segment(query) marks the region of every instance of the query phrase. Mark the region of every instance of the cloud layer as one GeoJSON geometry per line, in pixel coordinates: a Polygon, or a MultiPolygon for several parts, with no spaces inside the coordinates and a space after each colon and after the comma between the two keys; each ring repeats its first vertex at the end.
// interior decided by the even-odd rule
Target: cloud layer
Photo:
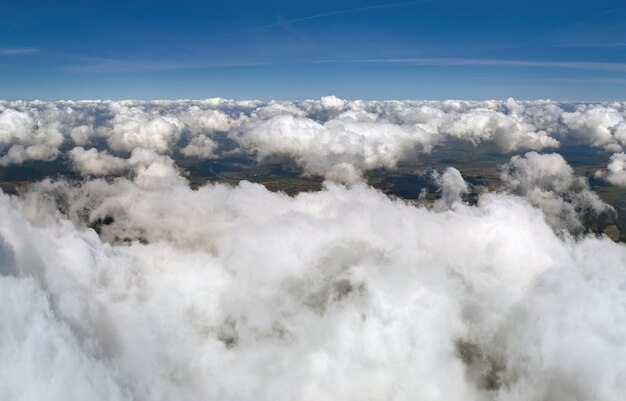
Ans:
{"type": "Polygon", "coordinates": [[[64,157],[81,179],[47,178],[10,197],[0,192],[0,395],[12,400],[422,400],[624,400],[626,385],[626,247],[600,235],[585,233],[584,219],[614,212],[559,154],[547,150],[571,143],[597,147],[613,154],[597,176],[615,185],[624,185],[623,104],[565,105],[548,101],[528,102],[403,101],[367,102],[324,97],[318,101],[267,102],[214,99],[199,101],[0,102],[0,162],[4,165],[64,157]],[[389,196],[363,183],[364,172],[382,167],[392,171],[403,160],[457,140],[511,154],[500,168],[499,187],[493,192],[466,181],[457,167],[427,173],[438,190],[434,202],[411,202],[389,196]],[[237,187],[213,182],[193,189],[176,160],[186,157],[218,158],[244,151],[258,158],[288,157],[308,174],[326,177],[322,190],[289,196],[243,180],[237,187]]]}
{"type": "Polygon", "coordinates": [[[545,221],[543,213],[522,198],[504,194],[483,194],[475,207],[462,203],[458,195],[466,190],[458,171],[450,169],[440,177],[446,209],[417,207],[360,184],[348,188],[329,183],[322,191],[289,197],[246,182],[234,188],[217,183],[192,190],[163,156],[153,153],[132,157],[143,162],[133,180],[91,180],[77,186],[64,181],[41,181],[19,198],[0,195],[0,272],[0,326],[0,392],[15,400],[40,399],[148,400],[171,399],[206,400],[301,400],[390,399],[473,400],[558,400],[585,399],[621,400],[626,392],[626,314],[626,248],[607,239],[559,237],[545,221]]]}
{"type": "MultiPolygon", "coordinates": [[[[52,160],[77,146],[88,152],[83,157],[98,157],[89,149],[106,150],[126,159],[134,149],[141,148],[164,154],[198,158],[219,158],[223,152],[215,135],[226,135],[240,151],[253,153],[260,159],[276,156],[286,156],[301,166],[306,173],[344,182],[356,182],[366,171],[379,168],[394,169],[398,162],[422,152],[428,152],[452,139],[493,147],[502,152],[557,149],[562,143],[587,145],[619,154],[626,145],[626,106],[621,103],[591,104],[565,104],[548,101],[402,101],[349,101],[330,96],[315,101],[285,102],[236,101],[223,99],[164,101],[118,101],[0,102],[0,165],[19,164],[29,160],[52,160]]],[[[84,164],[76,163],[75,158],[81,150],[69,154],[78,172],[84,164]]]]}

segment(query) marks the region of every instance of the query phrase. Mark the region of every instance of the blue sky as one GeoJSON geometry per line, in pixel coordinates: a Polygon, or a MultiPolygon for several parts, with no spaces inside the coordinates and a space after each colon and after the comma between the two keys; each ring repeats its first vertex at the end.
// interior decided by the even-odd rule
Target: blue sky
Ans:
{"type": "Polygon", "coordinates": [[[549,98],[559,100],[626,100],[626,1],[466,1],[444,0],[401,2],[361,1],[317,1],[313,2],[277,1],[252,2],[233,0],[226,2],[189,1],[25,2],[5,2],[0,19],[0,99],[115,98],[203,98],[212,97],[274,99],[300,99],[332,94],[347,98],[386,99],[506,98],[510,96],[521,99],[549,98]]]}

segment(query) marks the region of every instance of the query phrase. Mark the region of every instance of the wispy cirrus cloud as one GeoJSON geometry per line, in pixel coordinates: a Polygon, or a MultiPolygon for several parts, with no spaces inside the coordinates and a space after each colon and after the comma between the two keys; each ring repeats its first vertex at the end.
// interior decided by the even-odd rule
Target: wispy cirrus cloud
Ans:
{"type": "Polygon", "coordinates": [[[218,62],[190,61],[178,60],[180,61],[151,59],[152,60],[139,60],[135,58],[128,58],[124,59],[112,59],[88,64],[65,66],[60,69],[66,73],[96,73],[119,72],[142,72],[157,71],[176,70],[199,69],[234,67],[259,66],[270,64],[266,62],[218,62]]]}
{"type": "Polygon", "coordinates": [[[311,15],[290,19],[281,19],[274,23],[263,25],[234,32],[231,34],[237,34],[258,31],[299,22],[347,14],[376,10],[403,7],[432,2],[437,0],[423,0],[419,1],[400,2],[387,4],[380,4],[333,11],[311,15]]]}
{"type": "Polygon", "coordinates": [[[35,53],[40,51],[41,50],[37,48],[25,47],[17,47],[13,48],[0,48],[0,56],[10,56],[25,55],[35,53]]]}
{"type": "Polygon", "coordinates": [[[626,72],[626,63],[606,62],[572,61],[525,60],[497,59],[467,58],[384,58],[382,59],[328,60],[321,60],[320,63],[362,63],[401,64],[421,66],[485,66],[532,67],[545,68],[557,68],[613,72],[626,72]]]}

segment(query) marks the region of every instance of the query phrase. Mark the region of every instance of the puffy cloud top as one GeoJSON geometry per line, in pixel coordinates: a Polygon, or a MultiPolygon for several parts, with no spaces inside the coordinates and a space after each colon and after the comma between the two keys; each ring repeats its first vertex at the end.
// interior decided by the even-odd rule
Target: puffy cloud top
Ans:
{"type": "MultiPolygon", "coordinates": [[[[322,124],[307,118],[282,115],[265,121],[249,123],[233,137],[241,146],[257,151],[260,157],[275,154],[284,154],[293,156],[309,173],[327,175],[331,172],[336,173],[338,166],[346,164],[360,171],[381,167],[394,168],[399,159],[418,146],[428,146],[430,136],[418,127],[409,128],[382,122],[362,122],[349,119],[334,119],[322,124]]],[[[348,177],[336,177],[342,181],[348,177]]]]}
{"type": "Polygon", "coordinates": [[[602,177],[606,179],[611,183],[615,185],[625,187],[626,185],[626,154],[622,152],[611,155],[606,172],[599,171],[596,175],[602,177]]]}
{"type": "MultiPolygon", "coordinates": [[[[225,136],[235,143],[225,151],[253,152],[260,158],[276,155],[288,156],[308,173],[343,182],[358,182],[366,171],[378,168],[394,169],[401,160],[429,151],[435,146],[445,146],[447,139],[466,141],[476,146],[492,146],[503,152],[536,151],[559,147],[563,142],[584,144],[619,153],[626,142],[625,106],[620,103],[592,104],[563,104],[546,100],[523,102],[508,99],[504,101],[351,101],[329,96],[319,100],[262,102],[254,100],[238,101],[223,99],[155,101],[71,101],[48,102],[0,101],[0,164],[5,165],[22,163],[29,160],[51,160],[62,155],[74,161],[77,154],[63,153],[75,147],[108,151],[108,156],[127,159],[134,149],[147,149],[160,154],[199,158],[219,158],[224,151],[219,142],[225,136]]],[[[110,171],[123,171],[118,160],[107,158],[116,165],[110,171]]]]}
{"type": "Polygon", "coordinates": [[[611,212],[612,208],[601,200],[596,193],[590,190],[587,180],[583,177],[576,176],[573,170],[559,153],[541,154],[534,152],[529,152],[522,156],[513,156],[508,164],[504,166],[501,177],[507,189],[514,193],[524,196],[529,199],[531,203],[541,208],[545,213],[549,223],[558,228],[565,228],[574,231],[583,227],[580,217],[588,213],[597,214],[611,212]]]}
{"type": "MultiPolygon", "coordinates": [[[[11,399],[90,400],[343,400],[347,399],[520,400],[622,399],[626,391],[626,331],[625,322],[626,248],[605,238],[558,237],[546,222],[542,213],[522,198],[504,194],[485,194],[475,207],[456,202],[451,210],[439,211],[394,200],[364,185],[344,187],[330,183],[321,191],[290,197],[247,182],[235,187],[218,184],[192,190],[162,154],[136,149],[131,158],[139,167],[135,180],[88,180],[79,185],[63,181],[42,181],[18,198],[0,195],[0,371],[0,392],[11,399]]],[[[515,177],[520,186],[547,186],[543,178],[535,180],[530,171],[548,169],[561,179],[554,192],[575,180],[554,156],[529,155],[513,161],[520,171],[515,177]]],[[[464,188],[458,171],[449,168],[440,178],[453,201],[464,188]]]]}
{"type": "Polygon", "coordinates": [[[76,147],[71,150],[68,153],[73,164],[74,169],[83,175],[88,175],[101,176],[120,173],[127,169],[129,164],[127,160],[110,155],[107,151],[100,152],[93,148],[86,150],[82,147],[76,147]]]}
{"type": "Polygon", "coordinates": [[[472,142],[475,145],[483,141],[492,141],[501,150],[508,152],[519,149],[531,149],[535,150],[559,146],[559,142],[544,131],[534,131],[535,127],[516,118],[493,110],[483,109],[475,109],[463,114],[444,125],[442,129],[443,133],[472,142]]]}
{"type": "MultiPolygon", "coordinates": [[[[368,102],[327,98],[297,102],[236,101],[221,99],[168,101],[0,102],[0,164],[64,157],[83,180],[43,179],[14,196],[0,195],[0,392],[10,400],[362,400],[588,400],[622,401],[626,392],[626,246],[584,231],[583,219],[612,211],[559,154],[533,152],[572,141],[611,150],[624,146],[623,104],[564,105],[548,101],[527,102],[413,101],[368,102]],[[387,196],[362,182],[365,171],[378,168],[394,169],[402,160],[444,145],[451,139],[518,154],[501,167],[498,192],[481,191],[476,202],[463,202],[464,195],[479,190],[479,184],[469,185],[454,166],[428,177],[439,187],[440,198],[433,202],[412,202],[387,196]],[[175,159],[220,157],[244,151],[261,159],[279,155],[289,157],[308,173],[326,177],[322,190],[289,196],[245,181],[236,186],[214,183],[192,188],[175,159]]],[[[626,156],[617,150],[600,176],[617,185],[626,185],[626,156]]]]}
{"type": "Polygon", "coordinates": [[[460,201],[463,194],[468,193],[468,187],[461,174],[456,168],[448,167],[442,175],[435,172],[435,179],[441,190],[441,198],[436,208],[446,207],[449,208],[454,204],[460,201]]]}
{"type": "Polygon", "coordinates": [[[592,106],[579,106],[575,112],[569,113],[563,113],[562,117],[563,121],[567,127],[569,133],[582,143],[587,143],[593,146],[604,147],[611,150],[619,150],[624,143],[621,137],[616,138],[614,135],[614,129],[624,120],[623,111],[619,111],[612,107],[600,106],[594,105],[592,106]]]}

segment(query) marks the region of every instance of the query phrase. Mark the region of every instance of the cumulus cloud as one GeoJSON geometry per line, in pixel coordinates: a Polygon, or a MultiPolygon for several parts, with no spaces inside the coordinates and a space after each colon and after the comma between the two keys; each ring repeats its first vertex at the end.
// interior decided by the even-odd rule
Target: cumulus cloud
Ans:
{"type": "Polygon", "coordinates": [[[183,155],[193,157],[210,158],[215,156],[214,152],[217,146],[217,144],[209,137],[204,134],[193,137],[187,145],[180,150],[183,155]]]}
{"type": "Polygon", "coordinates": [[[120,173],[128,169],[129,165],[127,160],[111,155],[106,151],[98,151],[97,149],[93,148],[86,150],[82,147],[76,147],[71,150],[68,153],[73,164],[74,169],[82,175],[88,175],[101,176],[120,173]]]}
{"type": "MultiPolygon", "coordinates": [[[[78,185],[63,181],[42,181],[18,198],[0,195],[0,260],[7,268],[0,269],[0,373],[0,392],[13,399],[192,400],[343,400],[347,399],[520,400],[622,399],[626,389],[626,328],[624,322],[626,248],[605,238],[557,237],[542,213],[522,198],[503,194],[484,194],[476,207],[458,202],[444,213],[390,198],[362,184],[345,187],[330,183],[321,191],[289,197],[246,182],[234,187],[214,183],[192,191],[168,158],[153,151],[136,151],[131,158],[154,185],[144,185],[142,179],[88,180],[78,185]]],[[[449,168],[439,180],[454,202],[465,189],[458,171],[449,168]]],[[[551,161],[562,178],[551,189],[567,187],[572,179],[558,161],[551,161]]],[[[534,164],[534,156],[528,155],[515,164],[534,164]]],[[[515,176],[522,186],[529,182],[521,172],[515,176]]]]}
{"type": "Polygon", "coordinates": [[[70,136],[74,144],[81,146],[90,144],[93,138],[97,136],[96,131],[91,126],[82,125],[72,128],[70,132],[70,136]]]}
{"type": "Polygon", "coordinates": [[[117,151],[124,151],[129,152],[136,148],[145,148],[152,149],[160,153],[164,153],[170,150],[171,145],[180,137],[182,129],[182,122],[176,116],[160,115],[155,112],[149,112],[137,107],[129,107],[117,104],[113,105],[115,114],[113,118],[109,123],[110,127],[110,133],[107,139],[110,148],[117,151]]]}
{"type": "Polygon", "coordinates": [[[590,189],[586,178],[577,176],[561,155],[555,153],[549,154],[540,154],[536,152],[529,152],[522,156],[513,156],[508,164],[503,167],[501,177],[509,191],[525,197],[533,204],[541,208],[546,215],[548,221],[553,227],[564,228],[574,231],[584,228],[580,219],[587,214],[596,215],[612,211],[611,207],[600,200],[597,194],[590,189]]]}
{"type": "Polygon", "coordinates": [[[5,155],[0,158],[0,165],[5,166],[12,164],[21,164],[25,161],[30,160],[51,160],[56,158],[60,151],[56,147],[52,147],[42,144],[36,144],[28,146],[24,146],[20,144],[15,144],[10,147],[5,155]]]}
{"type": "MultiPolygon", "coordinates": [[[[222,99],[166,101],[0,102],[0,165],[52,159],[64,153],[83,180],[43,179],[11,197],[0,194],[0,394],[11,400],[356,400],[360,399],[495,400],[622,400],[626,391],[626,246],[583,231],[582,220],[612,211],[560,155],[533,152],[513,156],[501,169],[502,191],[481,193],[475,206],[461,201],[472,188],[454,166],[432,176],[441,196],[430,207],[392,198],[362,183],[367,169],[394,169],[402,160],[454,139],[511,152],[549,148],[571,141],[613,150],[624,145],[623,104],[565,105],[549,101],[352,101],[328,97],[298,102],[237,101],[222,99]],[[173,157],[220,158],[222,139],[261,159],[279,154],[290,158],[308,173],[326,177],[322,190],[289,196],[245,181],[236,186],[209,184],[192,189],[173,157]]],[[[614,153],[601,176],[616,185],[626,185],[625,153],[614,153]]]]}
{"type": "Polygon", "coordinates": [[[40,127],[35,119],[27,113],[13,109],[6,109],[0,112],[0,144],[8,148],[7,152],[0,157],[0,165],[19,164],[26,160],[48,160],[53,159],[59,154],[58,147],[63,143],[63,135],[56,130],[55,127],[40,127]]]}
{"type": "Polygon", "coordinates": [[[77,105],[71,102],[67,104],[48,103],[39,101],[27,102],[18,101],[13,103],[0,102],[0,164],[5,166],[11,164],[20,164],[28,160],[53,160],[61,153],[60,148],[67,137],[80,138],[90,135],[95,119],[94,110],[91,106],[77,105]]]}
{"type": "Polygon", "coordinates": [[[435,171],[433,174],[436,182],[439,185],[441,193],[441,197],[438,201],[435,207],[439,209],[444,208],[451,208],[453,204],[461,201],[462,195],[468,193],[469,191],[468,187],[461,174],[456,168],[448,167],[443,174],[440,174],[435,171]]]}
{"type": "Polygon", "coordinates": [[[0,142],[5,144],[7,143],[11,143],[15,140],[26,140],[36,130],[36,125],[32,118],[27,113],[18,111],[13,109],[5,109],[0,114],[0,142]]]}
{"type": "Polygon", "coordinates": [[[134,169],[134,183],[143,189],[148,190],[162,189],[177,185],[183,185],[187,183],[185,179],[181,176],[181,172],[174,162],[170,157],[157,154],[152,150],[138,148],[134,150],[128,162],[134,169]]]}
{"type": "Polygon", "coordinates": [[[221,110],[211,109],[203,109],[196,105],[192,105],[185,109],[184,108],[174,112],[185,125],[186,129],[195,134],[200,133],[227,132],[234,127],[238,127],[244,117],[241,115],[235,118],[230,116],[221,110]]]}
{"type": "Polygon", "coordinates": [[[622,152],[620,153],[613,154],[610,158],[605,172],[599,170],[596,174],[596,176],[604,178],[614,185],[621,186],[626,186],[626,154],[622,152]]]}
{"type": "Polygon", "coordinates": [[[442,127],[443,133],[477,144],[484,141],[491,141],[501,150],[508,152],[519,149],[531,149],[536,150],[559,146],[559,142],[544,131],[535,131],[535,127],[515,118],[493,110],[483,109],[475,109],[463,114],[442,127]]]}
{"type": "Polygon", "coordinates": [[[406,154],[420,147],[430,146],[430,136],[423,130],[418,127],[406,127],[383,122],[378,123],[371,121],[356,121],[352,118],[334,119],[322,124],[308,118],[281,115],[261,122],[251,122],[231,137],[243,147],[256,151],[260,158],[275,154],[291,155],[310,174],[329,175],[341,181],[349,182],[353,181],[354,173],[379,167],[394,168],[397,162],[406,154]],[[348,174],[340,174],[345,170],[348,174]]]}
{"type": "Polygon", "coordinates": [[[621,150],[620,141],[622,145],[624,143],[613,136],[613,128],[623,121],[623,114],[615,108],[601,105],[580,105],[575,112],[568,113],[568,112],[563,113],[562,118],[568,129],[568,134],[574,137],[577,141],[594,146],[600,147],[604,147],[608,150],[621,150]]]}
{"type": "Polygon", "coordinates": [[[129,154],[136,148],[147,149],[165,155],[179,154],[184,157],[205,158],[220,157],[222,150],[216,136],[225,134],[236,142],[241,152],[256,152],[260,158],[276,155],[289,156],[308,173],[346,182],[360,180],[365,171],[378,168],[392,169],[402,160],[430,150],[436,143],[444,146],[449,139],[465,141],[478,146],[492,146],[504,153],[557,148],[562,144],[577,143],[601,148],[613,152],[621,152],[626,142],[625,105],[620,103],[592,104],[565,104],[547,100],[529,101],[467,101],[459,100],[437,101],[378,101],[346,100],[327,95],[318,100],[265,102],[254,100],[237,101],[224,99],[153,101],[62,101],[54,102],[0,101],[0,165],[20,164],[28,160],[53,160],[67,150],[66,142],[87,149],[94,147],[112,152],[129,154]]]}

